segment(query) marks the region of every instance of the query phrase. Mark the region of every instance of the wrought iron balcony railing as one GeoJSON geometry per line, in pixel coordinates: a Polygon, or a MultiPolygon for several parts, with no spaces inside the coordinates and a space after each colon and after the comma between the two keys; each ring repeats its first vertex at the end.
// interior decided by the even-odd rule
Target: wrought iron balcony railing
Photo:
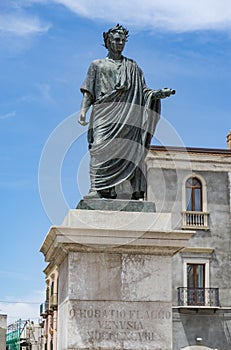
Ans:
{"type": "Polygon", "coordinates": [[[206,212],[194,211],[186,211],[181,214],[183,214],[182,223],[182,227],[185,228],[204,229],[204,230],[209,228],[208,225],[208,215],[210,215],[206,212]]]}
{"type": "Polygon", "coordinates": [[[178,305],[181,306],[195,306],[214,307],[219,307],[219,289],[217,288],[191,288],[179,287],[178,290],[178,305]]]}
{"type": "Polygon", "coordinates": [[[45,302],[40,305],[40,316],[45,318],[47,316],[49,309],[49,302],[47,299],[45,302]]]}

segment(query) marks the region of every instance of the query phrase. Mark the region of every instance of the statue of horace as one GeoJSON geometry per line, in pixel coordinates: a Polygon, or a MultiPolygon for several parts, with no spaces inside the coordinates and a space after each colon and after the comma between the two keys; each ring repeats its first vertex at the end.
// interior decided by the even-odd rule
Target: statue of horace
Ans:
{"type": "Polygon", "coordinates": [[[108,51],[107,58],[94,60],[90,66],[86,78],[81,87],[83,97],[78,121],[82,125],[87,125],[86,114],[91,105],[92,109],[89,124],[88,135],[89,149],[91,158],[90,163],[90,176],[91,186],[89,194],[83,198],[116,198],[115,186],[127,180],[131,182],[132,192],[132,199],[143,199],[146,187],[145,178],[145,164],[144,160],[160,116],[160,99],[169,96],[176,91],[169,89],[154,90],[147,88],[142,71],[134,60],[124,57],[122,53],[128,36],[128,30],[118,24],[103,34],[105,47],[108,51]]]}

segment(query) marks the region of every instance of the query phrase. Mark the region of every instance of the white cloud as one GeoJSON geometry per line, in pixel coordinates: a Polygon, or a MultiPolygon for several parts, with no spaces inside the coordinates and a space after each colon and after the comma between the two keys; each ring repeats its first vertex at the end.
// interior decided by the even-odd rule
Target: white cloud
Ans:
{"type": "MultiPolygon", "coordinates": [[[[28,7],[32,7],[38,4],[45,6],[54,3],[64,6],[78,15],[95,20],[102,20],[113,24],[120,23],[138,28],[158,29],[176,32],[183,32],[201,30],[229,30],[231,27],[231,4],[230,0],[202,0],[198,1],[192,0],[132,0],[128,1],[120,0],[87,0],[20,0],[13,3],[12,8],[16,9],[20,12],[28,7]]],[[[46,32],[51,26],[44,23],[38,18],[29,16],[23,12],[23,15],[14,14],[0,15],[0,31],[12,33],[23,36],[30,34],[46,32]]]]}
{"type": "Polygon", "coordinates": [[[17,114],[15,113],[17,112],[13,111],[5,114],[0,115],[0,120],[5,119],[12,117],[13,117],[17,114]]]}
{"type": "Polygon", "coordinates": [[[29,319],[34,321],[37,323],[39,319],[39,304],[35,304],[17,303],[1,303],[0,301],[0,313],[2,314],[6,314],[7,316],[7,323],[10,324],[20,319],[24,320],[28,320],[29,319]]]}
{"type": "Polygon", "coordinates": [[[40,19],[35,16],[28,15],[24,13],[15,11],[17,12],[0,14],[0,34],[5,35],[5,34],[9,34],[24,37],[22,36],[27,36],[33,34],[37,34],[46,32],[49,30],[50,26],[51,25],[43,23],[40,19]]]}
{"type": "Polygon", "coordinates": [[[44,301],[44,291],[34,291],[33,295],[27,296],[25,298],[21,298],[19,303],[15,298],[9,297],[7,299],[8,302],[0,301],[0,313],[2,314],[6,314],[7,316],[7,323],[9,324],[13,323],[19,319],[26,320],[30,319],[37,323],[40,317],[39,312],[39,308],[40,304],[44,301]],[[9,300],[13,300],[10,303],[9,300]]]}
{"type": "Polygon", "coordinates": [[[119,0],[115,1],[105,0],[54,0],[52,1],[63,5],[79,15],[92,19],[99,19],[115,23],[119,21],[120,23],[132,25],[139,27],[154,28],[158,28],[164,30],[180,32],[197,30],[220,29],[224,30],[231,28],[231,4],[230,0],[203,0],[199,1],[191,0],[164,0],[157,0],[153,1],[149,0],[133,0],[129,1],[119,0]]]}

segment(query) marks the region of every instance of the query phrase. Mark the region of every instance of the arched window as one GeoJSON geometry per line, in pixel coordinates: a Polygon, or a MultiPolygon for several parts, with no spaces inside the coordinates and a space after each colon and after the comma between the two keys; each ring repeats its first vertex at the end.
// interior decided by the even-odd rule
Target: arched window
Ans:
{"type": "Polygon", "coordinates": [[[207,186],[205,180],[200,174],[194,173],[189,175],[183,180],[182,185],[182,214],[183,218],[182,223],[182,228],[186,228],[201,229],[205,230],[209,229],[208,224],[208,217],[209,213],[207,211],[207,186]]]}
{"type": "Polygon", "coordinates": [[[202,198],[202,184],[200,180],[196,177],[190,177],[186,182],[186,210],[189,211],[203,211],[203,207],[202,204],[203,203],[202,198]]]}

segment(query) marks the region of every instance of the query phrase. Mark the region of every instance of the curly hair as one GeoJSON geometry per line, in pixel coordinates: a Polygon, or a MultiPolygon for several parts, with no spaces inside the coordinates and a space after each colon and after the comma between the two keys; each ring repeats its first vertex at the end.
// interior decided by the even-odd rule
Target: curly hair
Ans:
{"type": "Polygon", "coordinates": [[[110,39],[110,35],[116,32],[121,33],[124,35],[126,40],[124,41],[127,41],[129,31],[126,28],[119,24],[118,24],[114,27],[110,28],[107,32],[103,32],[104,44],[105,47],[108,48],[108,40],[110,39]]]}

